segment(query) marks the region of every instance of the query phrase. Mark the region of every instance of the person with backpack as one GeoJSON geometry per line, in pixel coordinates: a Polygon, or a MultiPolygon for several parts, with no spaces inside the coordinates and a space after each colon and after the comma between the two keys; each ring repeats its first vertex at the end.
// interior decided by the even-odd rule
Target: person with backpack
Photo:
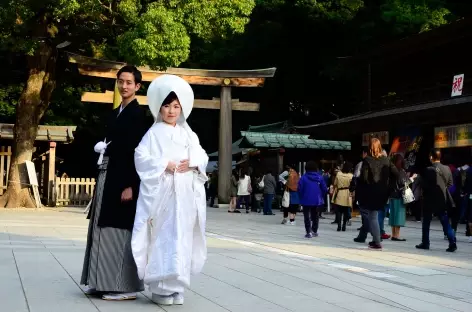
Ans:
{"type": "Polygon", "coordinates": [[[312,161],[308,161],[305,167],[306,173],[302,176],[298,182],[298,189],[299,201],[303,208],[304,220],[306,233],[305,237],[308,238],[317,237],[318,235],[319,219],[318,208],[324,205],[324,200],[327,194],[328,189],[322,176],[318,172],[318,168],[316,162],[312,161]]]}

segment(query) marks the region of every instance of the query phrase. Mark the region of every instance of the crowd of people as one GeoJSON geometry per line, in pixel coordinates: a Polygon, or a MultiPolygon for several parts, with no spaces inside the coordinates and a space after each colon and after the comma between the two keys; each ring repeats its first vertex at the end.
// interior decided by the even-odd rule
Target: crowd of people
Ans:
{"type": "MultiPolygon", "coordinates": [[[[470,236],[471,223],[467,223],[472,216],[470,198],[472,191],[472,168],[465,166],[458,169],[441,164],[442,155],[439,149],[432,150],[430,154],[430,166],[420,173],[414,166],[406,169],[405,158],[400,154],[395,154],[389,157],[378,139],[372,138],[369,147],[364,149],[361,160],[355,167],[351,162],[341,161],[329,172],[321,171],[314,160],[306,163],[304,175],[300,176],[295,167],[290,165],[276,178],[270,170],[265,175],[250,177],[246,169],[234,170],[231,180],[231,203],[228,213],[240,213],[241,206],[248,214],[251,210],[266,215],[274,215],[272,207],[280,208],[283,212],[282,224],[295,225],[297,212],[303,212],[306,233],[305,238],[318,237],[319,220],[329,201],[335,212],[335,220],[331,223],[337,225],[337,231],[346,231],[347,226],[351,225],[352,212],[354,208],[360,212],[362,224],[354,241],[358,243],[365,243],[370,232],[372,240],[367,247],[374,249],[382,249],[381,242],[386,239],[397,242],[407,241],[401,235],[401,228],[405,226],[408,213],[414,217],[416,222],[422,222],[422,242],[415,247],[419,249],[429,249],[430,245],[429,235],[430,225],[434,215],[441,221],[445,239],[449,241],[448,253],[457,250],[456,238],[457,226],[461,221],[467,225],[466,235],[470,236]],[[385,231],[385,219],[388,215],[388,224],[391,228],[391,235],[385,231]]],[[[209,188],[210,206],[214,203],[217,172],[210,179],[209,188]]],[[[472,235],[468,240],[472,242],[472,235]]]]}

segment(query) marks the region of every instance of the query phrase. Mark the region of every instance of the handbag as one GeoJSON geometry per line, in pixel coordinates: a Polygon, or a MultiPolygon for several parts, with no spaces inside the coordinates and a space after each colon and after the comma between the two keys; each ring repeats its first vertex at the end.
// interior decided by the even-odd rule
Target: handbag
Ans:
{"type": "Polygon", "coordinates": [[[262,178],[261,180],[258,184],[258,186],[260,189],[264,189],[265,183],[264,185],[264,181],[262,178]]]}
{"type": "Polygon", "coordinates": [[[252,189],[251,181],[250,177],[248,177],[249,181],[248,182],[248,192],[251,194],[253,190],[252,189]]]}
{"type": "Polygon", "coordinates": [[[405,204],[405,205],[413,202],[416,200],[412,190],[411,189],[408,185],[409,184],[405,183],[405,187],[402,192],[403,203],[405,204]]]}
{"type": "Polygon", "coordinates": [[[287,208],[290,206],[290,192],[286,190],[285,189],[282,199],[282,207],[287,208]]]}

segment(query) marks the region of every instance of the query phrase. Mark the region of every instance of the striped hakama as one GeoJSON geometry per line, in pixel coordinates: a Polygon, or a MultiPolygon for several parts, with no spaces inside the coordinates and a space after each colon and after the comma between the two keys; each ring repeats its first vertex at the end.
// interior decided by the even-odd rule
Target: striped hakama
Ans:
{"type": "Polygon", "coordinates": [[[106,175],[106,169],[108,160],[105,156],[102,165],[99,166],[99,173],[94,197],[91,208],[90,219],[82,274],[81,283],[102,292],[116,292],[125,293],[142,291],[144,289],[142,281],[138,278],[136,265],[132,254],[131,245],[132,232],[128,230],[108,227],[100,227],[97,225],[100,214],[101,205],[106,175]]]}

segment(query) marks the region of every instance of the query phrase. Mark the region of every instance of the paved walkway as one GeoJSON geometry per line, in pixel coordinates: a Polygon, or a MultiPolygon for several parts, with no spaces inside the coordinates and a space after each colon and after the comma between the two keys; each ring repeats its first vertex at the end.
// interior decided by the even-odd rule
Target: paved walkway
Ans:
{"type": "Polygon", "coordinates": [[[84,296],[78,284],[81,272],[87,227],[87,221],[79,209],[32,211],[0,211],[0,312],[59,312],[184,311],[201,312],[236,311],[240,312],[263,311],[383,311],[472,311],[472,244],[467,243],[462,224],[458,240],[459,251],[453,254],[446,253],[447,244],[437,224],[433,224],[431,251],[415,250],[414,245],[420,241],[420,224],[410,223],[401,231],[407,242],[384,241],[384,251],[374,251],[352,241],[359,223],[354,222],[347,232],[337,232],[329,220],[321,220],[320,237],[309,240],[303,238],[304,233],[302,219],[297,226],[280,226],[280,216],[263,216],[255,214],[229,214],[221,210],[209,208],[207,229],[209,250],[209,257],[203,273],[192,280],[191,290],[186,291],[186,305],[161,308],[149,301],[149,293],[140,294],[138,300],[127,302],[108,302],[84,296]]]}

